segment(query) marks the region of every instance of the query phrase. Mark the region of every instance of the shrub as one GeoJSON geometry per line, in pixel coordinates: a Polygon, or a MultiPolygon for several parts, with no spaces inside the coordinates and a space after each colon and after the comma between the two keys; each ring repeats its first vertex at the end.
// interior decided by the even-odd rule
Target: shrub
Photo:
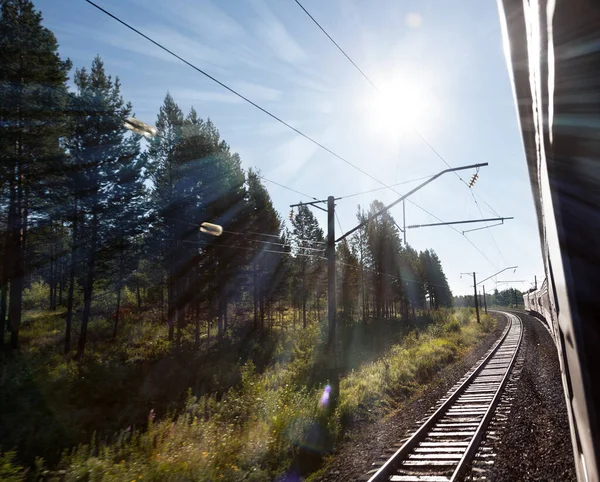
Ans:
{"type": "Polygon", "coordinates": [[[24,468],[18,465],[14,461],[15,455],[16,455],[14,451],[10,451],[4,453],[0,452],[0,480],[7,482],[21,482],[26,480],[24,468]]]}
{"type": "Polygon", "coordinates": [[[448,322],[444,324],[444,329],[445,331],[450,333],[454,332],[454,333],[462,331],[461,330],[461,324],[455,317],[448,322]]]}
{"type": "Polygon", "coordinates": [[[23,290],[23,295],[22,306],[24,310],[36,309],[47,309],[49,306],[49,298],[50,290],[49,285],[39,278],[32,282],[30,287],[23,290]]]}

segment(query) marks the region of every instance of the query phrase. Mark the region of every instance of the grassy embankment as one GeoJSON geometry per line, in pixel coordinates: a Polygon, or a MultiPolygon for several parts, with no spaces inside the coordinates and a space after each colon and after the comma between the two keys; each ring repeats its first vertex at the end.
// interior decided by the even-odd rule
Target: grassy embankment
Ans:
{"type": "MultiPolygon", "coordinates": [[[[282,473],[305,473],[318,468],[321,458],[355,421],[381,417],[431,381],[440,368],[460,357],[494,326],[487,316],[479,326],[470,310],[434,312],[432,323],[409,327],[399,321],[352,325],[341,336],[347,341],[346,366],[341,379],[341,395],[336,408],[320,403],[325,388],[322,325],[314,324],[306,331],[274,331],[268,334],[238,334],[205,350],[193,350],[191,332],[186,335],[187,344],[176,350],[164,341],[164,329],[151,319],[157,315],[150,311],[124,322],[119,344],[109,340],[110,323],[99,319],[93,325],[89,354],[83,364],[76,364],[59,353],[63,322],[59,315],[39,312],[30,314],[23,333],[24,345],[21,355],[8,355],[2,366],[1,392],[3,437],[2,448],[7,450],[11,441],[19,447],[19,459],[28,461],[30,479],[44,472],[46,480],[160,481],[165,480],[271,480],[282,473]],[[45,471],[43,462],[33,463],[34,454],[44,454],[53,470],[45,471]],[[53,453],[77,445],[59,458],[53,453]]],[[[23,473],[7,453],[0,460],[0,480],[22,480],[23,473]]]]}

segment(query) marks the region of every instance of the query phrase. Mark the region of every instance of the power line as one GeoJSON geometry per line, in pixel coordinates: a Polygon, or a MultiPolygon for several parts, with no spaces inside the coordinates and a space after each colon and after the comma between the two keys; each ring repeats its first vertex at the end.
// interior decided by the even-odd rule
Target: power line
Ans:
{"type": "MultiPolygon", "coordinates": [[[[124,26],[141,36],[153,44],[176,58],[203,75],[259,110],[287,127],[327,152],[370,178],[385,187],[390,189],[400,196],[400,193],[362,169],[309,136],[251,100],[182,57],[153,39],[139,30],[127,23],[90,0],[85,0],[86,2],[124,26]]],[[[443,221],[414,202],[415,201],[408,200],[414,205],[438,220],[443,221]]],[[[491,264],[495,266],[466,236],[464,236],[491,264]]],[[[461,234],[459,231],[452,227],[457,233],[461,234]]]]}
{"type": "MultiPolygon", "coordinates": [[[[493,234],[493,232],[488,230],[488,231],[497,250],[502,260],[505,264],[509,264],[504,257],[497,243],[493,234]]],[[[479,212],[483,220],[484,216],[481,209],[479,204],[472,191],[471,190],[471,194],[479,212]]],[[[487,228],[488,226],[487,222],[484,222],[484,224],[487,228]]]]}
{"type": "Polygon", "coordinates": [[[361,74],[375,89],[379,90],[376,86],[362,70],[358,66],[335,41],[328,33],[317,21],[305,8],[298,0],[294,0],[299,6],[306,14],[321,30],[331,41],[338,49],[352,64],[361,74]]]}
{"type": "Polygon", "coordinates": [[[293,126],[274,114],[235,90],[182,57],[118,17],[114,15],[90,0],[84,0],[89,4],[126,27],[144,38],[153,44],[176,58],[203,75],[235,95],[278,122],[292,130],[312,143],[377,182],[385,186],[386,185],[370,174],[348,160],[293,126]]]}
{"type": "MultiPolygon", "coordinates": [[[[137,29],[96,4],[90,0],[84,0],[88,3],[126,27],[184,63],[208,78],[269,116],[308,140],[330,154],[344,162],[383,186],[390,189],[400,196],[400,193],[373,176],[367,172],[325,146],[270,112],[201,69],[137,29]]],[[[414,205],[435,218],[441,221],[438,217],[434,216],[423,208],[412,201],[409,201],[414,205]]]]}
{"type": "Polygon", "coordinates": [[[344,230],[339,219],[337,212],[334,210],[335,217],[337,221],[338,225],[340,229],[340,232],[343,233],[344,231],[344,230]]]}
{"type": "MultiPolygon", "coordinates": [[[[262,249],[258,250],[254,248],[252,248],[241,246],[236,246],[230,245],[220,244],[216,246],[220,248],[222,247],[234,249],[240,249],[253,252],[258,254],[264,252],[287,255],[292,256],[298,256],[309,257],[313,258],[326,259],[325,257],[314,254],[293,253],[280,250],[274,250],[262,249]]],[[[165,238],[162,238],[162,241],[179,241],[184,243],[193,244],[205,244],[199,241],[189,240],[181,240],[165,238]]]]}
{"type": "MultiPolygon", "coordinates": [[[[399,276],[374,270],[370,268],[362,266],[359,263],[358,267],[374,274],[385,276],[401,281],[401,282],[414,283],[422,285],[426,282],[423,281],[416,280],[410,279],[406,279],[399,276]]],[[[356,267],[356,266],[337,260],[335,262],[345,266],[352,267],[356,267]]],[[[430,286],[433,286],[441,288],[446,288],[446,286],[432,283],[426,283],[430,286]]]]}
{"type": "Polygon", "coordinates": [[[342,196],[338,199],[345,199],[374,192],[393,187],[402,185],[421,180],[426,179],[433,175],[427,175],[429,176],[424,176],[401,182],[393,184],[383,187],[376,188],[352,194],[342,196]]]}
{"type": "MultiPolygon", "coordinates": [[[[256,235],[276,238],[280,240],[282,236],[269,233],[263,233],[251,231],[247,231],[244,233],[228,230],[223,229],[224,233],[243,236],[248,240],[252,240],[251,238],[247,238],[247,234],[251,234],[256,235]]],[[[174,221],[197,228],[201,227],[199,224],[168,217],[163,217],[163,219],[174,221]]],[[[313,243],[316,245],[321,244],[325,244],[325,242],[301,238],[293,238],[294,241],[308,242],[313,243]]],[[[281,243],[276,243],[268,241],[254,240],[254,241],[267,243],[271,244],[284,246],[287,244],[281,243]]],[[[301,249],[313,249],[311,248],[303,248],[301,249]]],[[[176,241],[174,238],[170,241],[176,241]]]]}
{"type": "Polygon", "coordinates": [[[308,195],[292,188],[286,186],[278,182],[268,179],[261,175],[256,176],[266,181],[293,192],[308,198],[315,200],[317,200],[317,198],[313,196],[308,195]]]}
{"type": "MultiPolygon", "coordinates": [[[[373,82],[357,65],[346,53],[320,24],[316,20],[299,2],[298,0],[295,0],[296,2],[308,16],[319,28],[345,56],[362,76],[370,83],[373,88],[379,92],[381,91],[373,82]]],[[[414,130],[420,139],[450,168],[452,168],[443,157],[425,138],[416,128],[414,130]]],[[[463,234],[452,226],[449,226],[468,240],[471,245],[491,264],[495,266],[483,253],[479,248],[477,248],[473,242],[463,234]]],[[[413,200],[408,199],[409,202],[422,210],[439,221],[444,222],[436,216],[435,216],[417,204],[413,200]]],[[[455,171],[455,174],[462,182],[468,186],[468,185],[455,171]]],[[[381,182],[377,180],[382,186],[390,187],[381,182]]],[[[398,194],[394,189],[391,189],[398,194]]]]}

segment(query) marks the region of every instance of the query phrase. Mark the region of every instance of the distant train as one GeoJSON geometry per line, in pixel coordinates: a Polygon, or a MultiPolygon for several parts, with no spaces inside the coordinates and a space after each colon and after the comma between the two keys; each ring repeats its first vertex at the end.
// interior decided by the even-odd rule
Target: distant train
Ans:
{"type": "Polygon", "coordinates": [[[557,316],[552,316],[551,311],[552,310],[550,302],[547,280],[545,279],[540,288],[536,290],[533,290],[523,295],[524,306],[525,310],[532,314],[535,314],[542,317],[549,326],[553,336],[555,338],[557,330],[553,323],[557,316]]]}

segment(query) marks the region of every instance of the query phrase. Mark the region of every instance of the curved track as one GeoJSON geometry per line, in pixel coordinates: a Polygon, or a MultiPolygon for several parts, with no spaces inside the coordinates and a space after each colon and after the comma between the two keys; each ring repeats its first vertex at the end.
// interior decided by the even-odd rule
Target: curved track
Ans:
{"type": "Polygon", "coordinates": [[[500,395],[512,368],[521,342],[523,330],[521,321],[514,313],[500,312],[507,317],[509,322],[505,331],[496,344],[465,380],[451,393],[443,401],[439,407],[369,480],[369,482],[391,481],[398,482],[447,482],[459,480],[464,474],[476,452],[480,441],[499,401],[500,395]]]}

